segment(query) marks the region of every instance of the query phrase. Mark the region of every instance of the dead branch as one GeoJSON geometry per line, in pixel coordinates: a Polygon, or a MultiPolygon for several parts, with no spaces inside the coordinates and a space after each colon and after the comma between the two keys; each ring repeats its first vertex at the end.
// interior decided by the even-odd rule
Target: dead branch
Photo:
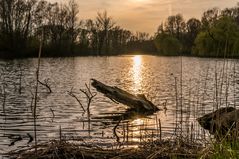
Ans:
{"type": "Polygon", "coordinates": [[[86,89],[87,90],[80,89],[80,90],[84,95],[85,93],[86,98],[87,96],[87,102],[88,100],[87,105],[87,111],[88,125],[89,137],[90,135],[90,121],[91,123],[90,114],[90,107],[92,100],[97,94],[98,93],[92,93],[90,87],[86,84],[85,83],[86,89]]]}
{"type": "Polygon", "coordinates": [[[53,123],[55,116],[54,111],[51,107],[50,109],[52,114],[52,121],[53,123]]]}
{"type": "Polygon", "coordinates": [[[96,90],[112,100],[112,99],[127,106],[131,109],[139,111],[155,111],[160,110],[154,104],[145,97],[145,95],[141,94],[135,95],[130,93],[115,86],[110,86],[103,83],[94,79],[91,79],[92,83],[91,84],[96,90]]]}
{"type": "Polygon", "coordinates": [[[49,82],[49,79],[45,79],[44,82],[41,82],[39,79],[38,81],[40,84],[44,86],[48,89],[49,93],[52,93],[51,87],[50,86],[48,82],[49,82]]]}
{"type": "Polygon", "coordinates": [[[87,112],[89,112],[90,106],[91,103],[93,98],[98,94],[96,93],[92,93],[90,88],[86,83],[85,85],[87,90],[80,89],[81,92],[84,93],[87,98],[88,101],[87,106],[87,112]]]}
{"type": "Polygon", "coordinates": [[[69,95],[77,100],[77,101],[81,107],[84,112],[85,112],[84,106],[83,105],[78,97],[74,94],[73,89],[72,87],[71,91],[67,91],[68,95],[69,95]]]}
{"type": "Polygon", "coordinates": [[[20,72],[19,79],[19,88],[18,91],[20,95],[22,91],[22,81],[23,71],[20,63],[19,65],[20,72]]]}
{"type": "Polygon", "coordinates": [[[6,95],[7,97],[6,92],[6,86],[5,82],[2,86],[2,90],[3,104],[2,102],[3,112],[5,116],[5,112],[6,100],[6,95]]]}
{"type": "Polygon", "coordinates": [[[31,97],[31,101],[30,108],[33,116],[33,106],[34,98],[35,98],[33,93],[30,88],[31,97]]]}
{"type": "Polygon", "coordinates": [[[29,144],[34,140],[31,134],[27,133],[27,136],[29,139],[27,144],[29,144]]]}
{"type": "Polygon", "coordinates": [[[118,126],[120,125],[122,119],[120,119],[114,127],[113,130],[113,134],[115,135],[117,143],[120,143],[120,139],[119,136],[118,136],[116,131],[118,126]]]}
{"type": "Polygon", "coordinates": [[[85,111],[85,109],[79,98],[77,98],[77,97],[73,92],[73,87],[70,92],[69,90],[68,93],[68,94],[77,100],[84,112],[83,115],[86,111],[87,112],[88,123],[88,127],[89,135],[90,137],[90,121],[91,123],[90,114],[90,107],[92,100],[97,94],[98,93],[92,93],[89,86],[86,83],[85,85],[86,89],[85,90],[81,89],[80,88],[80,92],[81,92],[86,96],[87,100],[87,108],[85,111]]]}

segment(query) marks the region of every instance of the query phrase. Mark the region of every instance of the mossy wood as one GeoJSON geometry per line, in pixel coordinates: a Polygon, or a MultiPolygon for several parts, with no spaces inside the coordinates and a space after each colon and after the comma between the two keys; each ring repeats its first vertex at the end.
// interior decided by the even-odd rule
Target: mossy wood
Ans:
{"type": "Polygon", "coordinates": [[[200,125],[205,129],[209,130],[209,131],[211,134],[223,137],[224,136],[230,131],[232,133],[236,131],[237,133],[238,131],[238,124],[239,110],[236,109],[232,107],[227,107],[225,108],[221,108],[211,113],[209,113],[197,119],[200,125]]]}
{"type": "Polygon", "coordinates": [[[113,86],[109,86],[101,82],[94,79],[92,79],[92,85],[98,92],[102,93],[107,97],[114,101],[116,101],[123,104],[127,106],[131,109],[139,111],[155,111],[159,110],[154,104],[145,97],[146,96],[141,94],[139,95],[134,95],[127,92],[117,87],[113,86]]]}

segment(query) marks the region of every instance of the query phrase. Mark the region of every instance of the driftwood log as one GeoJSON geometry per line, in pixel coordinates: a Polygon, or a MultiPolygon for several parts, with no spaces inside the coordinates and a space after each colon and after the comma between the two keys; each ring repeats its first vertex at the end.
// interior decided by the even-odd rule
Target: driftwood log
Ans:
{"type": "Polygon", "coordinates": [[[91,84],[98,92],[102,93],[107,97],[114,101],[121,103],[129,107],[130,109],[138,111],[155,111],[159,110],[154,104],[145,97],[145,95],[134,95],[127,92],[119,88],[114,86],[110,86],[106,85],[101,82],[94,79],[92,79],[92,83],[91,84]]]}
{"type": "Polygon", "coordinates": [[[217,136],[215,137],[221,138],[225,136],[226,135],[233,135],[233,136],[238,134],[238,124],[239,110],[236,109],[232,107],[228,107],[224,108],[221,108],[211,113],[205,115],[197,119],[199,123],[204,129],[209,130],[209,133],[215,135],[217,136]]]}

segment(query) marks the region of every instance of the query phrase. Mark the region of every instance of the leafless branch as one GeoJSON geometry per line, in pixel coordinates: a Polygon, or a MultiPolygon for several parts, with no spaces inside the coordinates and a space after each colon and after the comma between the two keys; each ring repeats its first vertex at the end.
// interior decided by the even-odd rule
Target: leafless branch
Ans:
{"type": "Polygon", "coordinates": [[[51,107],[50,109],[52,114],[52,121],[53,123],[55,116],[54,111],[51,107]]]}
{"type": "Polygon", "coordinates": [[[90,121],[91,123],[90,114],[90,107],[92,100],[97,94],[98,93],[92,93],[90,87],[86,84],[85,83],[86,90],[80,89],[80,90],[84,95],[85,93],[85,95],[87,98],[87,113],[88,123],[89,137],[90,135],[90,121]]]}
{"type": "Polygon", "coordinates": [[[118,126],[120,125],[122,119],[120,119],[114,127],[113,130],[113,132],[116,138],[117,143],[120,143],[120,139],[119,136],[118,136],[116,131],[118,126]]]}
{"type": "Polygon", "coordinates": [[[33,93],[30,88],[31,98],[31,105],[30,106],[32,114],[33,114],[33,106],[34,98],[35,98],[33,93]]]}
{"type": "Polygon", "coordinates": [[[44,82],[41,82],[39,79],[38,81],[40,84],[44,86],[48,89],[49,93],[53,93],[52,92],[51,88],[49,84],[49,79],[45,79],[44,82]]]}
{"type": "Polygon", "coordinates": [[[81,92],[84,93],[87,98],[88,101],[87,106],[87,113],[89,111],[91,102],[92,102],[92,99],[97,95],[96,91],[95,93],[92,93],[90,88],[86,83],[85,85],[87,90],[80,89],[81,92]]]}
{"type": "Polygon", "coordinates": [[[77,100],[77,101],[81,107],[84,112],[85,112],[84,106],[83,105],[78,97],[74,94],[73,89],[72,87],[71,91],[68,91],[68,95],[69,95],[77,100]]]}
{"type": "Polygon", "coordinates": [[[23,71],[20,63],[19,65],[20,72],[19,79],[19,88],[18,91],[20,95],[22,91],[22,81],[23,71]]]}

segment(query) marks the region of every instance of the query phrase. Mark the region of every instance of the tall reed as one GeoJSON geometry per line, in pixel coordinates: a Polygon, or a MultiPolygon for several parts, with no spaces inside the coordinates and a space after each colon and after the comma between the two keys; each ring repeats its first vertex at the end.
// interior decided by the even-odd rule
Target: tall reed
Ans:
{"type": "Polygon", "coordinates": [[[36,82],[35,91],[34,106],[33,110],[34,126],[34,132],[35,148],[35,154],[37,158],[37,120],[36,122],[37,118],[37,114],[36,114],[37,109],[38,93],[38,85],[40,69],[41,59],[42,50],[43,40],[43,30],[42,33],[40,41],[40,45],[38,55],[38,60],[36,74],[36,82]]]}

